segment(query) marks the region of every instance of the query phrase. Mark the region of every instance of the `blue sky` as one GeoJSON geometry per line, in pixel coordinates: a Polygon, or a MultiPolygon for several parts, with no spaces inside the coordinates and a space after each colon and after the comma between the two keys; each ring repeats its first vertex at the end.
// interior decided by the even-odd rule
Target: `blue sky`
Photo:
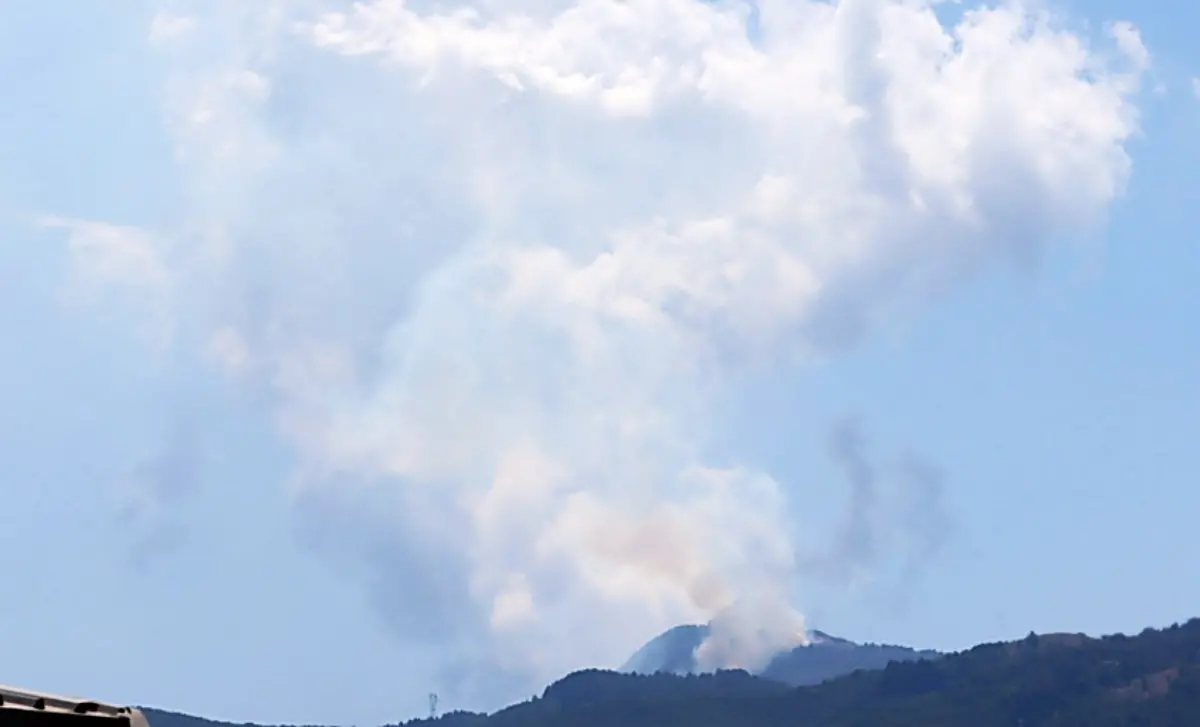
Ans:
{"type": "Polygon", "coordinates": [[[1199,507],[1200,347],[1192,312],[1199,310],[1200,106],[1191,86],[1200,64],[1190,33],[1196,11],[1185,3],[1055,2],[1057,41],[1086,38],[1089,50],[980,31],[961,43],[993,75],[926,78],[931,15],[887,1],[846,3],[837,16],[761,2],[762,37],[747,42],[736,3],[641,0],[624,16],[610,3],[526,2],[481,7],[475,24],[433,23],[417,3],[371,2],[372,14],[321,17],[322,2],[282,2],[250,10],[231,4],[134,2],[64,14],[41,2],[7,3],[0,24],[0,326],[9,341],[0,360],[0,548],[9,589],[0,611],[0,677],[4,682],[240,720],[373,724],[417,714],[435,689],[446,706],[487,706],[528,695],[566,668],[612,664],[667,624],[703,618],[730,598],[764,599],[778,616],[851,638],[950,649],[1039,630],[1131,631],[1193,617],[1200,593],[1188,556],[1199,507]],[[847,473],[867,466],[872,505],[854,509],[847,473]],[[895,128],[850,121],[853,105],[874,109],[895,128]],[[848,426],[864,449],[830,448],[848,426]],[[1109,70],[1077,78],[1080,56],[1109,70]],[[904,478],[903,461],[938,474],[904,478]]]}

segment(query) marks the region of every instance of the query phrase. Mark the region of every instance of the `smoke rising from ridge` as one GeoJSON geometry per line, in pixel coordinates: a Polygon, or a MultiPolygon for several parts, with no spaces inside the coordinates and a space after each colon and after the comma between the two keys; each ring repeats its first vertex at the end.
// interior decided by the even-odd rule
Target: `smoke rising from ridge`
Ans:
{"type": "MultiPolygon", "coordinates": [[[[405,638],[438,638],[466,701],[493,704],[513,695],[490,692],[457,666],[475,663],[533,685],[582,664],[616,664],[647,636],[677,623],[768,612],[782,644],[802,633],[790,508],[803,506],[803,487],[735,463],[716,466],[707,455],[714,442],[731,443],[718,403],[751,368],[832,353],[898,310],[916,306],[990,264],[1034,258],[1042,247],[1099,221],[1129,172],[1123,144],[1137,130],[1133,96],[1146,61],[1135,30],[1120,24],[1098,50],[1021,4],[971,10],[954,28],[943,27],[928,2],[760,0],[750,34],[750,4],[731,0],[541,0],[329,3],[295,0],[268,4],[175,3],[153,25],[153,50],[169,70],[164,106],[189,193],[183,216],[138,263],[164,273],[179,341],[242,384],[268,409],[297,455],[296,501],[306,536],[362,577],[388,619],[405,638]]],[[[872,543],[853,527],[844,544],[851,557],[872,543]]],[[[851,437],[840,453],[849,466],[860,459],[851,437]]],[[[751,662],[773,644],[745,640],[751,662]]]]}
{"type": "Polygon", "coordinates": [[[709,623],[709,634],[694,653],[697,671],[708,672],[724,669],[742,669],[755,673],[765,669],[778,653],[809,643],[808,631],[803,616],[789,605],[789,599],[782,593],[756,592],[734,603],[717,614],[709,623]]]}

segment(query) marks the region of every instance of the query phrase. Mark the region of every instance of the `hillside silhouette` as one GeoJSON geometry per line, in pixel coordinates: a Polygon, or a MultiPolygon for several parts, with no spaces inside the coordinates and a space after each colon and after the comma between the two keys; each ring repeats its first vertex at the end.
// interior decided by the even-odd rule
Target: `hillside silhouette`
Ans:
{"type": "MultiPolygon", "coordinates": [[[[593,670],[573,673],[546,688],[541,696],[490,715],[455,713],[403,723],[404,727],[843,727],[1191,727],[1200,725],[1200,618],[1164,629],[1147,629],[1135,636],[1116,635],[1094,638],[1079,634],[1032,634],[1019,641],[986,644],[942,658],[895,662],[876,670],[864,670],[814,686],[795,688],[738,670],[705,675],[633,674],[593,670]]],[[[214,723],[148,709],[152,727],[223,727],[214,723]]]]}
{"type": "MultiPolygon", "coordinates": [[[[879,669],[894,661],[906,661],[941,657],[938,652],[884,644],[861,644],[816,630],[808,632],[808,644],[778,652],[757,675],[795,687],[813,685],[863,669],[879,669]]],[[[646,642],[618,671],[645,675],[663,672],[684,675],[702,672],[695,658],[697,650],[710,634],[710,625],[679,625],[646,642]]]]}

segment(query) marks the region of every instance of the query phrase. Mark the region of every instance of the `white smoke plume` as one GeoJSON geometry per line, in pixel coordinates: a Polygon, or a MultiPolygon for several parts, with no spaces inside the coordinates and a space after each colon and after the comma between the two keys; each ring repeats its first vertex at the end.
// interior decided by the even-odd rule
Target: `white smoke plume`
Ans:
{"type": "Polygon", "coordinates": [[[708,672],[720,669],[742,669],[755,673],[765,669],[778,653],[809,643],[808,631],[803,617],[796,609],[791,607],[785,594],[759,590],[739,599],[716,615],[709,623],[709,635],[697,648],[694,655],[697,671],[708,672]]]}
{"type": "MultiPolygon", "coordinates": [[[[923,303],[989,265],[1034,262],[1041,251],[1099,222],[1130,172],[1124,144],[1138,129],[1134,97],[1148,58],[1133,27],[1117,23],[1106,38],[1085,39],[1038,8],[1017,2],[968,10],[950,25],[924,0],[411,0],[224,2],[172,2],[147,31],[168,72],[164,100],[189,194],[176,225],[155,232],[178,346],[192,346],[269,406],[299,459],[295,498],[308,536],[357,565],[389,620],[406,637],[440,639],[463,697],[491,703],[514,695],[475,690],[461,664],[483,664],[529,685],[582,665],[616,665],[644,638],[672,624],[706,620],[737,601],[755,604],[734,632],[774,623],[765,640],[788,646],[805,633],[797,610],[791,510],[803,506],[803,482],[785,488],[768,473],[709,457],[714,444],[732,441],[721,425],[721,399],[757,367],[794,364],[852,343],[879,320],[923,303]]],[[[716,641],[701,650],[708,662],[755,661],[774,647],[750,635],[748,652],[730,657],[716,641]]]]}

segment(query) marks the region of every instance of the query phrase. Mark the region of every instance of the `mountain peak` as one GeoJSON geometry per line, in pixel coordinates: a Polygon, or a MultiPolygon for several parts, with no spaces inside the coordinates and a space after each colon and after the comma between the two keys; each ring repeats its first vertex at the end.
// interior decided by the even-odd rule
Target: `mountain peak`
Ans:
{"type": "MultiPolygon", "coordinates": [[[[807,630],[805,644],[775,653],[762,668],[751,672],[758,675],[794,686],[814,684],[861,669],[881,669],[892,661],[910,661],[938,657],[938,652],[918,651],[908,647],[857,643],[819,630],[807,630]]],[[[701,673],[714,670],[701,668],[696,657],[697,651],[712,632],[712,624],[691,624],[673,627],[647,642],[621,666],[620,671],[637,674],[669,673],[681,675],[701,673]]]]}

